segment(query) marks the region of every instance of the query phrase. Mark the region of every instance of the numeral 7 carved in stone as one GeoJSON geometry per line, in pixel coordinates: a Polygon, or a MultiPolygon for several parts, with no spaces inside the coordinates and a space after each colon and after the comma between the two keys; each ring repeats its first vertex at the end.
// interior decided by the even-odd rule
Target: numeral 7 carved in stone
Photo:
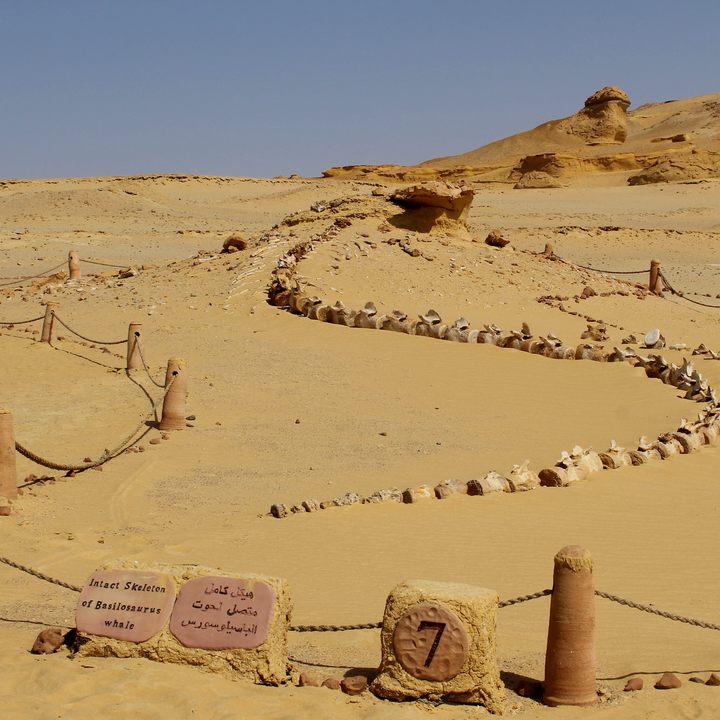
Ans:
{"type": "Polygon", "coordinates": [[[436,635],[433,642],[424,664],[425,667],[429,667],[434,657],[447,623],[426,621],[421,621],[418,627],[418,632],[427,629],[436,629],[436,635]]]}

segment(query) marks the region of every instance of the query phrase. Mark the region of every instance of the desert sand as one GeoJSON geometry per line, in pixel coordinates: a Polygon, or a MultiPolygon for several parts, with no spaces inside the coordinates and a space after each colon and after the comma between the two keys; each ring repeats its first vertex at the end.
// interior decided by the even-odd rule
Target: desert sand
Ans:
{"type": "MultiPolygon", "coordinates": [[[[476,584],[509,598],[550,587],[554,552],[572,542],[588,548],[594,557],[597,588],[683,615],[718,623],[717,527],[719,446],[591,476],[569,487],[401,504],[359,504],[273,518],[270,505],[443,482],[451,477],[464,481],[529,460],[532,470],[549,467],[576,444],[602,451],[614,440],[629,449],[696,416],[701,406],[626,363],[565,362],[487,345],[463,344],[311,321],[268,303],[268,288],[277,260],[293,246],[325,231],[338,215],[331,201],[342,199],[352,221],[297,265],[312,295],[357,309],[372,300],[380,312],[403,311],[411,317],[435,308],[447,323],[464,315],[476,329],[492,322],[509,331],[526,322],[538,337],[552,333],[574,346],[588,321],[559,307],[606,322],[609,351],[631,332],[640,340],[651,328],[688,349],[660,351],[677,364],[700,343],[720,351],[720,312],[672,295],[635,295],[631,283],[647,283],[647,275],[615,276],[580,269],[571,263],[618,270],[644,270],[657,258],[675,287],[720,306],[720,179],[628,186],[629,169],[572,174],[559,189],[514,190],[509,158],[502,183],[470,179],[475,191],[467,233],[424,233],[389,227],[375,209],[397,185],[388,178],[256,179],[182,176],[6,181],[0,184],[0,286],[65,262],[69,250],[79,251],[83,272],[81,281],[21,282],[0,288],[0,322],[41,316],[43,301],[59,302],[58,316],[89,339],[122,340],[131,321],[143,322],[145,357],[156,382],[171,356],[188,360],[190,426],[164,440],[152,426],[134,447],[101,467],[65,477],[18,456],[18,480],[47,474],[53,479],[26,485],[8,517],[0,517],[3,556],[79,586],[98,565],[118,559],[202,564],[234,572],[257,572],[288,579],[294,599],[293,624],[376,622],[394,585],[413,578],[476,584]],[[232,232],[248,239],[248,249],[227,255],[218,251],[232,232]],[[138,274],[122,279],[113,268],[89,265],[87,259],[137,268],[138,274]],[[511,243],[500,250],[482,242],[497,227],[511,243]],[[547,241],[567,264],[540,256],[547,241]],[[397,241],[406,241],[422,253],[406,253],[397,241]],[[589,285],[598,295],[574,301],[589,285]],[[569,298],[547,304],[543,296],[569,298]]],[[[190,668],[136,659],[68,659],[67,651],[37,656],[28,651],[42,627],[73,628],[76,594],[0,564],[0,691],[6,718],[252,718],[470,718],[488,715],[482,707],[389,702],[312,687],[263,687],[190,668]]],[[[550,708],[514,692],[518,677],[542,680],[549,598],[499,610],[498,661],[509,690],[508,712],[524,717],[713,718],[720,712],[720,689],[687,681],[720,670],[717,634],[597,599],[597,672],[602,701],[595,709],[550,708]],[[658,692],[651,685],[668,670],[684,681],[678,690],[658,692]],[[623,694],[626,679],[645,677],[644,691],[623,694]]],[[[19,325],[0,327],[1,403],[14,414],[16,440],[56,463],[79,463],[117,444],[146,414],[161,392],[143,372],[130,381],[124,372],[124,346],[94,347],[62,329],[52,348],[19,325]]],[[[372,672],[379,663],[379,630],[290,634],[293,666],[322,678],[372,672]]],[[[701,354],[693,362],[714,387],[720,386],[720,363],[701,354]]]]}

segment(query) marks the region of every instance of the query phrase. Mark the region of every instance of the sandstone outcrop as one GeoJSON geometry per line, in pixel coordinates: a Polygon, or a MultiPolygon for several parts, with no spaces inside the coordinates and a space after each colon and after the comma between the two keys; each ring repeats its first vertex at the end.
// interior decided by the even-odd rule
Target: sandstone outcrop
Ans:
{"type": "Polygon", "coordinates": [[[720,177],[720,162],[710,153],[696,150],[688,154],[660,157],[650,166],[628,179],[628,184],[632,186],[637,185],[674,182],[720,177]]]}
{"type": "Polygon", "coordinates": [[[559,130],[582,138],[589,144],[620,144],[626,141],[627,135],[627,110],[630,104],[630,100],[626,93],[617,87],[607,86],[591,95],[585,102],[584,108],[574,115],[561,121],[557,126],[559,130]]]}
{"type": "Polygon", "coordinates": [[[466,235],[467,231],[467,221],[475,191],[468,187],[439,181],[431,181],[399,189],[389,197],[392,202],[404,209],[405,211],[388,219],[393,226],[424,232],[439,232],[466,235]]]}
{"type": "Polygon", "coordinates": [[[565,186],[547,173],[542,171],[531,171],[522,175],[519,181],[514,185],[514,189],[532,189],[555,188],[561,188],[565,186]]]}

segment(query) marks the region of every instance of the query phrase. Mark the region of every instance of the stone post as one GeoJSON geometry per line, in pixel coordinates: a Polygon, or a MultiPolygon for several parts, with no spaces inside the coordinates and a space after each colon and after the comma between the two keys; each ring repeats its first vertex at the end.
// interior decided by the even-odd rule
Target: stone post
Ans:
{"type": "Polygon", "coordinates": [[[162,416],[159,426],[159,430],[180,430],[185,428],[186,422],[185,418],[186,414],[185,405],[186,405],[187,389],[186,362],[182,358],[171,358],[168,362],[165,381],[166,389],[172,381],[172,386],[165,396],[163,403],[162,416]]]}
{"type": "Polygon", "coordinates": [[[594,633],[594,592],[592,559],[588,551],[579,546],[566,546],[558,552],[554,559],[553,591],[551,600],[545,669],[544,703],[551,706],[566,705],[582,706],[594,704],[598,701],[596,689],[594,633]]]}
{"type": "Polygon", "coordinates": [[[651,260],[651,263],[649,273],[649,289],[651,293],[658,295],[662,295],[663,285],[661,275],[661,263],[656,260],[651,260]]]}
{"type": "Polygon", "coordinates": [[[503,713],[506,696],[497,666],[495,633],[498,604],[497,593],[488,589],[461,584],[416,580],[403,583],[395,587],[387,599],[381,633],[381,648],[382,658],[378,674],[369,689],[379,697],[398,701],[426,698],[457,703],[482,704],[492,713],[503,713]]]}
{"type": "Polygon", "coordinates": [[[10,500],[14,499],[18,496],[17,486],[16,455],[13,422],[12,414],[8,411],[0,408],[0,496],[10,500]]]}
{"type": "Polygon", "coordinates": [[[134,322],[129,324],[128,333],[126,370],[129,371],[139,369],[143,367],[141,354],[142,348],[142,340],[143,336],[142,329],[142,323],[134,322]]]}
{"type": "Polygon", "coordinates": [[[41,334],[41,342],[49,343],[55,339],[55,328],[54,315],[59,305],[57,302],[49,301],[46,304],[45,314],[41,334]]]}
{"type": "Polygon", "coordinates": [[[81,277],[81,269],[80,264],[79,255],[77,251],[70,251],[68,257],[69,280],[79,280],[81,277]]]}

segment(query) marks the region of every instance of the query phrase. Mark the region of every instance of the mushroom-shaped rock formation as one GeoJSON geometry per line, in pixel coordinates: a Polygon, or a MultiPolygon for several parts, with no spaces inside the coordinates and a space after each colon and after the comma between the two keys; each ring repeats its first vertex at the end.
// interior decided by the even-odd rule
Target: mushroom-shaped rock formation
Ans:
{"type": "Polygon", "coordinates": [[[627,94],[619,88],[608,86],[592,94],[585,102],[584,108],[577,113],[559,122],[558,129],[572,135],[582,138],[589,144],[622,144],[627,138],[627,110],[630,104],[630,100],[627,94]]]}
{"type": "Polygon", "coordinates": [[[394,226],[429,233],[447,233],[467,236],[467,222],[474,193],[472,189],[463,185],[450,184],[442,181],[429,181],[398,190],[390,196],[391,201],[404,209],[404,211],[389,218],[389,222],[394,226]]]}

